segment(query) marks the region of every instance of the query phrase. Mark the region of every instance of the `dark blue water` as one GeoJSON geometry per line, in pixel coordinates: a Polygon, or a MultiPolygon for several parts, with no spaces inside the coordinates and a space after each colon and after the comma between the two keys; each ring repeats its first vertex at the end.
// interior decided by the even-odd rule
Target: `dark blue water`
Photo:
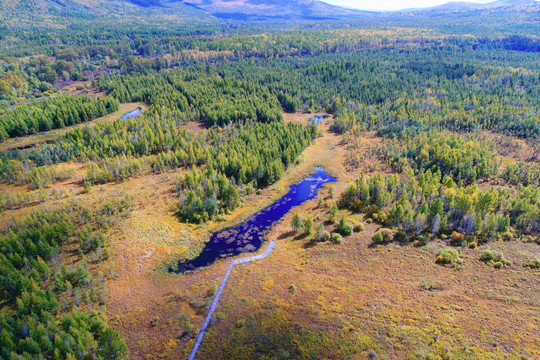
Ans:
{"type": "Polygon", "coordinates": [[[313,199],[323,184],[337,181],[337,179],[332,177],[326,173],[322,167],[317,167],[316,172],[298,183],[292,186],[287,194],[273,204],[254,215],[241,224],[234,227],[223,230],[213,234],[210,240],[197,258],[183,262],[178,262],[178,270],[169,269],[174,272],[181,273],[195,270],[201,267],[209,266],[218,259],[237,255],[242,253],[255,252],[261,247],[264,240],[265,233],[273,224],[281,219],[292,207],[297,206],[308,200],[313,199]]]}
{"type": "Polygon", "coordinates": [[[127,120],[125,119],[133,118],[139,116],[142,112],[141,108],[138,108],[132,111],[127,113],[120,118],[123,120],[127,120]]]}

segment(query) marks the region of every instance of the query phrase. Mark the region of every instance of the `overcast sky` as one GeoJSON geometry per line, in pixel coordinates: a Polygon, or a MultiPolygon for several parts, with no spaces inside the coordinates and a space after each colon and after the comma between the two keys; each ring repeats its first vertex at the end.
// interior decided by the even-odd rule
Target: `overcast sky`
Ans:
{"type": "MultiPolygon", "coordinates": [[[[410,8],[417,8],[435,6],[455,0],[379,0],[375,1],[371,0],[322,0],[326,2],[337,5],[365,10],[398,10],[410,8]]],[[[495,0],[456,0],[459,1],[463,1],[481,3],[493,2],[495,0]]]]}

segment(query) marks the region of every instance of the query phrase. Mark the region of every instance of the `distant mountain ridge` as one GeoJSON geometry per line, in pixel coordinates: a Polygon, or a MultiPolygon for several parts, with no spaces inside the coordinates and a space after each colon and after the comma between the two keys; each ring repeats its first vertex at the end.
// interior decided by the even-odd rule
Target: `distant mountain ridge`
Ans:
{"type": "Polygon", "coordinates": [[[91,19],[95,17],[111,17],[131,19],[136,22],[143,18],[151,18],[158,23],[163,19],[175,19],[188,23],[205,19],[212,22],[221,19],[244,20],[308,20],[312,21],[323,20],[348,20],[369,25],[400,26],[413,23],[420,26],[447,25],[483,25],[495,27],[502,23],[511,24],[516,22],[532,24],[540,24],[540,2],[533,0],[500,0],[483,4],[467,2],[452,2],[429,8],[411,9],[395,12],[370,12],[341,7],[316,0],[0,0],[0,19],[13,26],[63,26],[71,22],[70,18],[82,17],[91,19]]]}
{"type": "Polygon", "coordinates": [[[503,25],[516,26],[520,24],[526,24],[534,26],[535,28],[540,26],[540,2],[535,0],[499,0],[489,3],[451,2],[433,7],[417,9],[408,9],[396,12],[386,13],[381,14],[379,20],[386,21],[387,25],[403,26],[411,22],[428,26],[462,26],[475,27],[482,26],[496,29],[503,25]]]}
{"type": "Polygon", "coordinates": [[[454,1],[450,2],[437,6],[420,9],[411,9],[408,11],[450,11],[469,10],[488,9],[492,9],[509,7],[530,6],[534,6],[540,4],[540,2],[533,0],[499,0],[494,2],[484,3],[462,2],[454,1]]]}
{"type": "Polygon", "coordinates": [[[373,13],[364,11],[349,9],[333,5],[317,0],[275,0],[271,1],[267,0],[184,0],[184,3],[204,10],[215,16],[229,18],[237,18],[241,19],[250,18],[270,18],[293,19],[301,18],[304,19],[326,19],[372,15],[373,13]]]}

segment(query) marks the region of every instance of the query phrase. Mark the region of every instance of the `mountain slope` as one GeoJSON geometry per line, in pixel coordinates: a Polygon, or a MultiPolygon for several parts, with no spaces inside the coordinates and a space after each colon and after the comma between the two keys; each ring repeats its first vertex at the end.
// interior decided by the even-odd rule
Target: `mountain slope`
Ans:
{"type": "Polygon", "coordinates": [[[533,7],[533,8],[539,4],[537,0],[501,0],[493,2],[485,3],[457,2],[450,2],[440,5],[423,9],[415,9],[416,11],[425,12],[464,11],[477,10],[481,9],[486,10],[494,9],[501,10],[504,8],[510,9],[511,8],[517,8],[515,9],[533,7]]]}
{"type": "Polygon", "coordinates": [[[481,26],[495,30],[499,30],[504,26],[519,26],[524,24],[528,24],[537,27],[540,25],[540,2],[533,0],[502,0],[483,4],[464,2],[452,2],[430,8],[418,9],[410,9],[398,12],[386,13],[381,14],[379,20],[385,20],[387,25],[397,25],[401,26],[409,24],[415,24],[419,26],[461,26],[476,27],[481,26]]]}
{"type": "Polygon", "coordinates": [[[180,1],[138,0],[0,0],[0,24],[4,23],[10,27],[16,29],[35,27],[64,27],[71,24],[75,24],[85,21],[94,22],[98,20],[119,22],[129,24],[146,25],[151,24],[164,26],[169,23],[197,25],[204,23],[214,23],[218,20],[203,10],[194,8],[180,1]]]}
{"type": "Polygon", "coordinates": [[[203,24],[224,24],[218,19],[245,20],[289,20],[291,24],[297,21],[341,20],[354,24],[381,26],[399,26],[438,27],[453,26],[482,27],[498,32],[504,27],[511,28],[512,34],[518,25],[528,24],[527,33],[538,33],[537,29],[540,24],[540,2],[533,0],[501,0],[485,4],[462,2],[453,2],[426,9],[410,9],[398,12],[379,13],[348,9],[315,0],[0,0],[0,22],[14,29],[23,29],[41,27],[63,27],[85,21],[92,25],[98,18],[109,23],[111,18],[116,23],[141,25],[150,24],[166,28],[170,23],[198,28],[203,24]]]}
{"type": "Polygon", "coordinates": [[[218,17],[239,19],[268,18],[291,19],[326,19],[350,17],[358,17],[374,14],[369,12],[347,9],[315,0],[228,0],[185,0],[185,3],[204,10],[218,17]]]}

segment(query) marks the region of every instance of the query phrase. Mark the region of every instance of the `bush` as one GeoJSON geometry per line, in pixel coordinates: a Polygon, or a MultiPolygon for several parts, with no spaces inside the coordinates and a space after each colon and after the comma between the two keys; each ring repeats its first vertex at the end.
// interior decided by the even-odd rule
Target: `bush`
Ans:
{"type": "Polygon", "coordinates": [[[460,264],[464,261],[459,257],[459,252],[455,249],[444,249],[439,252],[439,255],[437,256],[436,263],[438,264],[455,266],[456,264],[460,264]]]}
{"type": "Polygon", "coordinates": [[[470,242],[468,246],[470,249],[475,249],[477,247],[477,243],[475,242],[470,242]]]}
{"type": "Polygon", "coordinates": [[[529,268],[532,269],[540,269],[540,258],[537,257],[530,261],[524,264],[524,266],[529,268]]]}
{"type": "Polygon", "coordinates": [[[493,250],[485,250],[480,257],[480,260],[489,264],[495,266],[496,263],[501,263],[500,267],[501,266],[503,265],[507,265],[510,263],[504,257],[503,253],[493,250]]]}
{"type": "Polygon", "coordinates": [[[332,243],[336,244],[340,244],[342,241],[342,236],[338,233],[334,233],[331,235],[331,239],[332,243]]]}
{"type": "Polygon", "coordinates": [[[394,234],[392,230],[385,228],[381,229],[380,230],[380,231],[383,237],[384,242],[387,243],[392,242],[394,239],[394,234]]]}
{"type": "Polygon", "coordinates": [[[407,234],[405,232],[401,231],[397,231],[394,235],[394,241],[396,241],[402,243],[407,241],[407,234]]]}
{"type": "Polygon", "coordinates": [[[365,231],[365,228],[363,223],[357,223],[359,224],[355,224],[353,230],[355,232],[361,232],[365,231]]]}
{"type": "Polygon", "coordinates": [[[210,286],[210,287],[207,291],[207,296],[210,297],[214,296],[217,293],[218,287],[216,283],[215,283],[210,286]]]}
{"type": "Polygon", "coordinates": [[[464,239],[464,235],[455,231],[451,234],[451,243],[454,245],[461,245],[464,239]]]}
{"type": "Polygon", "coordinates": [[[323,241],[330,241],[331,239],[331,235],[328,231],[324,231],[323,234],[323,241]]]}
{"type": "Polygon", "coordinates": [[[345,218],[342,218],[337,229],[337,232],[343,236],[347,236],[353,233],[353,229],[352,225],[351,225],[345,221],[345,218]]]}
{"type": "Polygon", "coordinates": [[[415,240],[414,242],[414,246],[418,247],[425,246],[427,245],[429,240],[426,236],[422,235],[418,235],[415,240]]]}
{"type": "Polygon", "coordinates": [[[384,243],[384,239],[382,233],[379,231],[377,231],[374,235],[372,239],[374,244],[382,244],[384,243]]]}
{"type": "Polygon", "coordinates": [[[306,235],[310,235],[313,228],[313,221],[312,219],[308,217],[304,222],[303,226],[304,228],[304,232],[306,235]]]}

